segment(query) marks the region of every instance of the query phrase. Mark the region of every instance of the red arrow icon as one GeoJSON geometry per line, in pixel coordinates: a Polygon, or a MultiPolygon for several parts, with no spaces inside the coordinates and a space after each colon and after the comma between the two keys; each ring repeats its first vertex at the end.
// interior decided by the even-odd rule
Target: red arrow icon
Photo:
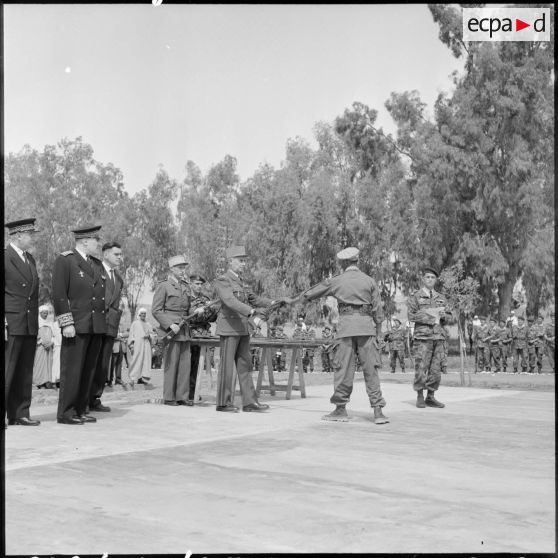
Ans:
{"type": "Polygon", "coordinates": [[[527,23],[521,20],[516,18],[516,32],[524,29],[531,26],[527,23]]]}

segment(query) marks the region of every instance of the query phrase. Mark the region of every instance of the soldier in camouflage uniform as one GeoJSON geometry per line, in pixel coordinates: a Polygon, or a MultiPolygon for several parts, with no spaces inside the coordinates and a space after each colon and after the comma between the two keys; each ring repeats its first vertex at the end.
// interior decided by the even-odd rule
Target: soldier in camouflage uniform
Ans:
{"type": "Polygon", "coordinates": [[[391,372],[395,374],[397,359],[399,361],[402,372],[405,372],[405,337],[406,333],[404,328],[401,327],[401,321],[395,317],[393,321],[394,323],[393,328],[384,335],[384,341],[389,343],[391,372]]]}
{"type": "MultiPolygon", "coordinates": [[[[197,316],[190,321],[190,330],[192,338],[204,338],[211,337],[211,323],[216,321],[218,311],[218,307],[214,305],[209,306],[210,301],[209,297],[204,294],[203,287],[206,282],[205,278],[197,273],[190,275],[190,285],[192,293],[192,297],[190,303],[190,312],[192,313],[202,307],[204,312],[197,316]]],[[[189,397],[185,404],[191,407],[194,403],[195,389],[199,366],[199,362],[201,350],[201,346],[192,341],[191,348],[191,369],[190,374],[189,397]]],[[[212,346],[208,354],[208,358],[212,359],[214,349],[212,346]]]]}
{"type": "Polygon", "coordinates": [[[444,404],[435,399],[434,395],[440,384],[441,378],[441,363],[444,352],[443,344],[444,334],[440,320],[447,316],[451,319],[451,314],[446,310],[447,302],[445,297],[433,289],[438,276],[437,270],[427,266],[423,271],[422,278],[422,287],[408,298],[407,304],[408,314],[408,320],[415,323],[413,348],[415,365],[415,376],[413,388],[417,393],[416,407],[421,408],[427,407],[444,408],[444,404]],[[424,395],[424,389],[428,391],[425,399],[424,395]]]}
{"type": "Polygon", "coordinates": [[[448,347],[448,343],[450,335],[449,328],[444,324],[444,320],[442,317],[441,322],[444,339],[443,346],[444,352],[441,361],[441,370],[442,374],[447,374],[447,365],[448,347]]]}
{"type": "Polygon", "coordinates": [[[540,374],[542,369],[542,358],[544,347],[544,336],[545,330],[542,316],[537,317],[537,323],[534,323],[534,318],[529,316],[528,320],[529,324],[528,343],[529,367],[529,373],[535,373],[535,364],[536,364],[538,373],[540,374]]]}
{"type": "Polygon", "coordinates": [[[495,373],[500,372],[503,365],[503,371],[507,372],[507,362],[508,346],[511,341],[511,333],[504,320],[500,320],[498,324],[493,329],[493,337],[491,340],[491,357],[494,361],[495,365],[495,373]]]}
{"type": "Polygon", "coordinates": [[[554,311],[550,311],[550,318],[551,322],[546,326],[545,331],[544,338],[546,346],[546,353],[548,357],[553,372],[555,372],[555,315],[554,311]]]}
{"type": "Polygon", "coordinates": [[[499,338],[500,334],[498,326],[497,320],[493,315],[489,320],[489,330],[490,336],[488,340],[489,358],[488,362],[490,370],[492,368],[492,364],[494,361],[494,367],[497,372],[500,368],[499,357],[499,338]]]}
{"type": "Polygon", "coordinates": [[[479,370],[483,372],[486,371],[490,371],[490,344],[491,334],[490,329],[486,321],[486,316],[479,316],[481,324],[475,331],[475,340],[477,360],[475,364],[475,373],[479,370]]]}
{"type": "MultiPolygon", "coordinates": [[[[314,372],[314,362],[315,350],[313,347],[303,348],[303,359],[302,357],[303,371],[308,373],[308,367],[310,370],[310,372],[314,372]]],[[[310,340],[316,340],[316,333],[310,321],[307,321],[307,330],[303,338],[310,340]]]]}
{"type": "MultiPolygon", "coordinates": [[[[262,349],[259,347],[251,347],[250,351],[252,360],[252,370],[259,370],[260,363],[261,359],[262,349]]],[[[261,330],[261,326],[257,326],[251,334],[251,338],[260,338],[264,336],[261,330]]]]}
{"type": "Polygon", "coordinates": [[[526,325],[524,316],[518,316],[518,326],[512,326],[513,352],[513,365],[514,373],[517,373],[518,363],[520,356],[521,358],[521,364],[523,373],[527,371],[527,353],[528,349],[527,347],[528,329],[526,325]]]}
{"type": "Polygon", "coordinates": [[[331,350],[333,343],[333,335],[330,326],[324,326],[321,334],[324,341],[320,348],[321,352],[322,370],[325,372],[332,372],[331,350]]]}

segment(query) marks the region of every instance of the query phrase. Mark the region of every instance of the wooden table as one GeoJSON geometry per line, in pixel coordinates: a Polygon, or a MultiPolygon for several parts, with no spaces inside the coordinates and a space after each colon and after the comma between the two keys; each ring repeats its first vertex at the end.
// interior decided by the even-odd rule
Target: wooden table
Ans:
{"type": "MultiPolygon", "coordinates": [[[[293,390],[299,391],[302,398],[306,397],[303,367],[302,362],[302,348],[318,348],[329,340],[320,339],[312,340],[297,340],[251,337],[250,342],[251,348],[262,348],[262,353],[259,365],[256,389],[257,397],[263,391],[269,391],[273,397],[277,391],[286,391],[286,399],[290,399],[293,390]],[[273,350],[278,348],[285,349],[292,349],[292,353],[289,368],[289,373],[286,384],[279,384],[275,381],[272,362],[273,356],[273,350]],[[267,367],[268,384],[262,384],[267,367]],[[298,371],[298,384],[294,384],[295,371],[298,371]]],[[[202,338],[193,338],[192,343],[201,346],[199,372],[197,378],[195,392],[196,401],[203,374],[208,379],[210,387],[214,388],[214,383],[209,355],[209,348],[214,347],[219,347],[219,337],[206,337],[202,338]]],[[[236,371],[233,378],[233,393],[235,393],[236,381],[236,371]]]]}

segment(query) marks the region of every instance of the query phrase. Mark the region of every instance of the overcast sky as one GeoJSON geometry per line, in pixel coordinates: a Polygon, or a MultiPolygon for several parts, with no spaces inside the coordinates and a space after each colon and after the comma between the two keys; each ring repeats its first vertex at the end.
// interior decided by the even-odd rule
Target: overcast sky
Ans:
{"type": "Polygon", "coordinates": [[[426,5],[168,5],[155,7],[147,3],[132,5],[4,5],[5,152],[19,151],[26,142],[38,150],[63,138],[81,137],[93,146],[96,160],[113,163],[124,172],[125,188],[132,194],[150,185],[161,163],[173,178],[184,179],[186,160],[192,160],[204,171],[228,154],[237,158],[240,177],[246,179],[265,161],[277,167],[284,158],[286,139],[300,136],[312,142],[312,127],[318,121],[331,121],[357,100],[379,111],[378,124],[391,133],[395,128],[383,105],[392,91],[418,90],[430,109],[439,92],[451,89],[450,73],[462,65],[438,39],[438,29],[426,5]]]}

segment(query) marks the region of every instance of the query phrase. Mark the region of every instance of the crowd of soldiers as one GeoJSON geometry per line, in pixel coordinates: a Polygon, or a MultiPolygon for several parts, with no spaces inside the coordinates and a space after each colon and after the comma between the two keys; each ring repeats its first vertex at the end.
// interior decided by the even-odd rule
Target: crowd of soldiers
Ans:
{"type": "MultiPolygon", "coordinates": [[[[334,333],[327,325],[322,332],[322,361],[324,370],[333,370],[333,394],[330,401],[336,408],[322,419],[343,422],[349,420],[346,408],[352,392],[355,370],[361,366],[375,424],[390,422],[383,412],[385,404],[378,374],[382,341],[390,343],[392,372],[398,359],[403,370],[405,350],[412,351],[415,375],[413,385],[417,395],[416,407],[445,408],[444,404],[435,398],[447,362],[448,320],[453,319],[445,297],[433,289],[439,274],[432,266],[422,269],[420,288],[407,299],[408,320],[414,324],[412,342],[405,346],[405,330],[398,319],[386,334],[382,335],[383,310],[377,282],[358,268],[359,250],[351,246],[336,255],[342,271],[294,297],[270,298],[255,294],[243,280],[248,254],[243,246],[230,246],[226,252],[228,270],[214,280],[211,291],[204,292],[205,278],[198,274],[188,274],[189,263],[182,254],[168,259],[169,276],[158,283],[153,296],[152,313],[158,324],[157,334],[166,346],[163,362],[163,403],[171,407],[193,406],[200,354],[200,338],[211,336],[211,322],[216,322],[215,334],[219,339],[219,365],[217,381],[216,411],[237,413],[240,409],[234,403],[235,374],[239,384],[243,412],[266,412],[270,406],[259,402],[251,374],[259,355],[250,346],[250,335],[258,332],[274,310],[299,302],[303,304],[324,297],[333,297],[337,302],[339,317],[334,333]]],[[[57,423],[69,425],[96,423],[95,412],[111,412],[101,399],[110,371],[110,356],[118,331],[122,311],[120,301],[125,282],[117,270],[122,261],[122,248],[117,242],[100,243],[100,225],[73,229],[76,246],[59,254],[53,265],[52,302],[62,335],[57,423]]],[[[11,424],[37,426],[41,422],[30,418],[33,359],[36,346],[39,279],[34,258],[28,251],[34,246],[35,218],[6,223],[10,238],[5,254],[6,425],[11,424]]],[[[527,328],[518,315],[518,324],[511,329],[515,369],[520,355],[524,369],[531,345],[534,362],[539,363],[540,339],[554,343],[548,329],[542,334],[540,325],[527,328]]],[[[315,329],[299,318],[293,336],[302,346],[304,371],[314,371],[315,329]],[[304,340],[313,341],[304,348],[304,340]]],[[[476,345],[490,366],[486,345],[506,345],[501,330],[490,329],[481,322],[475,333],[476,345]]],[[[285,368],[285,356],[281,349],[272,357],[278,370],[285,368]]],[[[281,326],[267,328],[269,337],[286,338],[281,326]]],[[[501,351],[494,353],[499,363],[506,364],[501,351]]],[[[147,327],[145,336],[153,335],[147,327]]]]}
{"type": "Polygon", "coordinates": [[[475,372],[490,372],[493,368],[494,372],[507,371],[508,359],[512,359],[513,372],[517,373],[520,365],[523,372],[533,373],[542,371],[543,356],[547,356],[550,365],[554,373],[555,332],[554,311],[550,311],[550,322],[545,325],[543,316],[539,315],[536,319],[532,316],[527,317],[527,324],[524,315],[517,315],[512,311],[509,318],[505,320],[491,317],[487,320],[486,316],[476,316],[467,322],[467,331],[469,339],[470,349],[475,352],[475,372]]]}

